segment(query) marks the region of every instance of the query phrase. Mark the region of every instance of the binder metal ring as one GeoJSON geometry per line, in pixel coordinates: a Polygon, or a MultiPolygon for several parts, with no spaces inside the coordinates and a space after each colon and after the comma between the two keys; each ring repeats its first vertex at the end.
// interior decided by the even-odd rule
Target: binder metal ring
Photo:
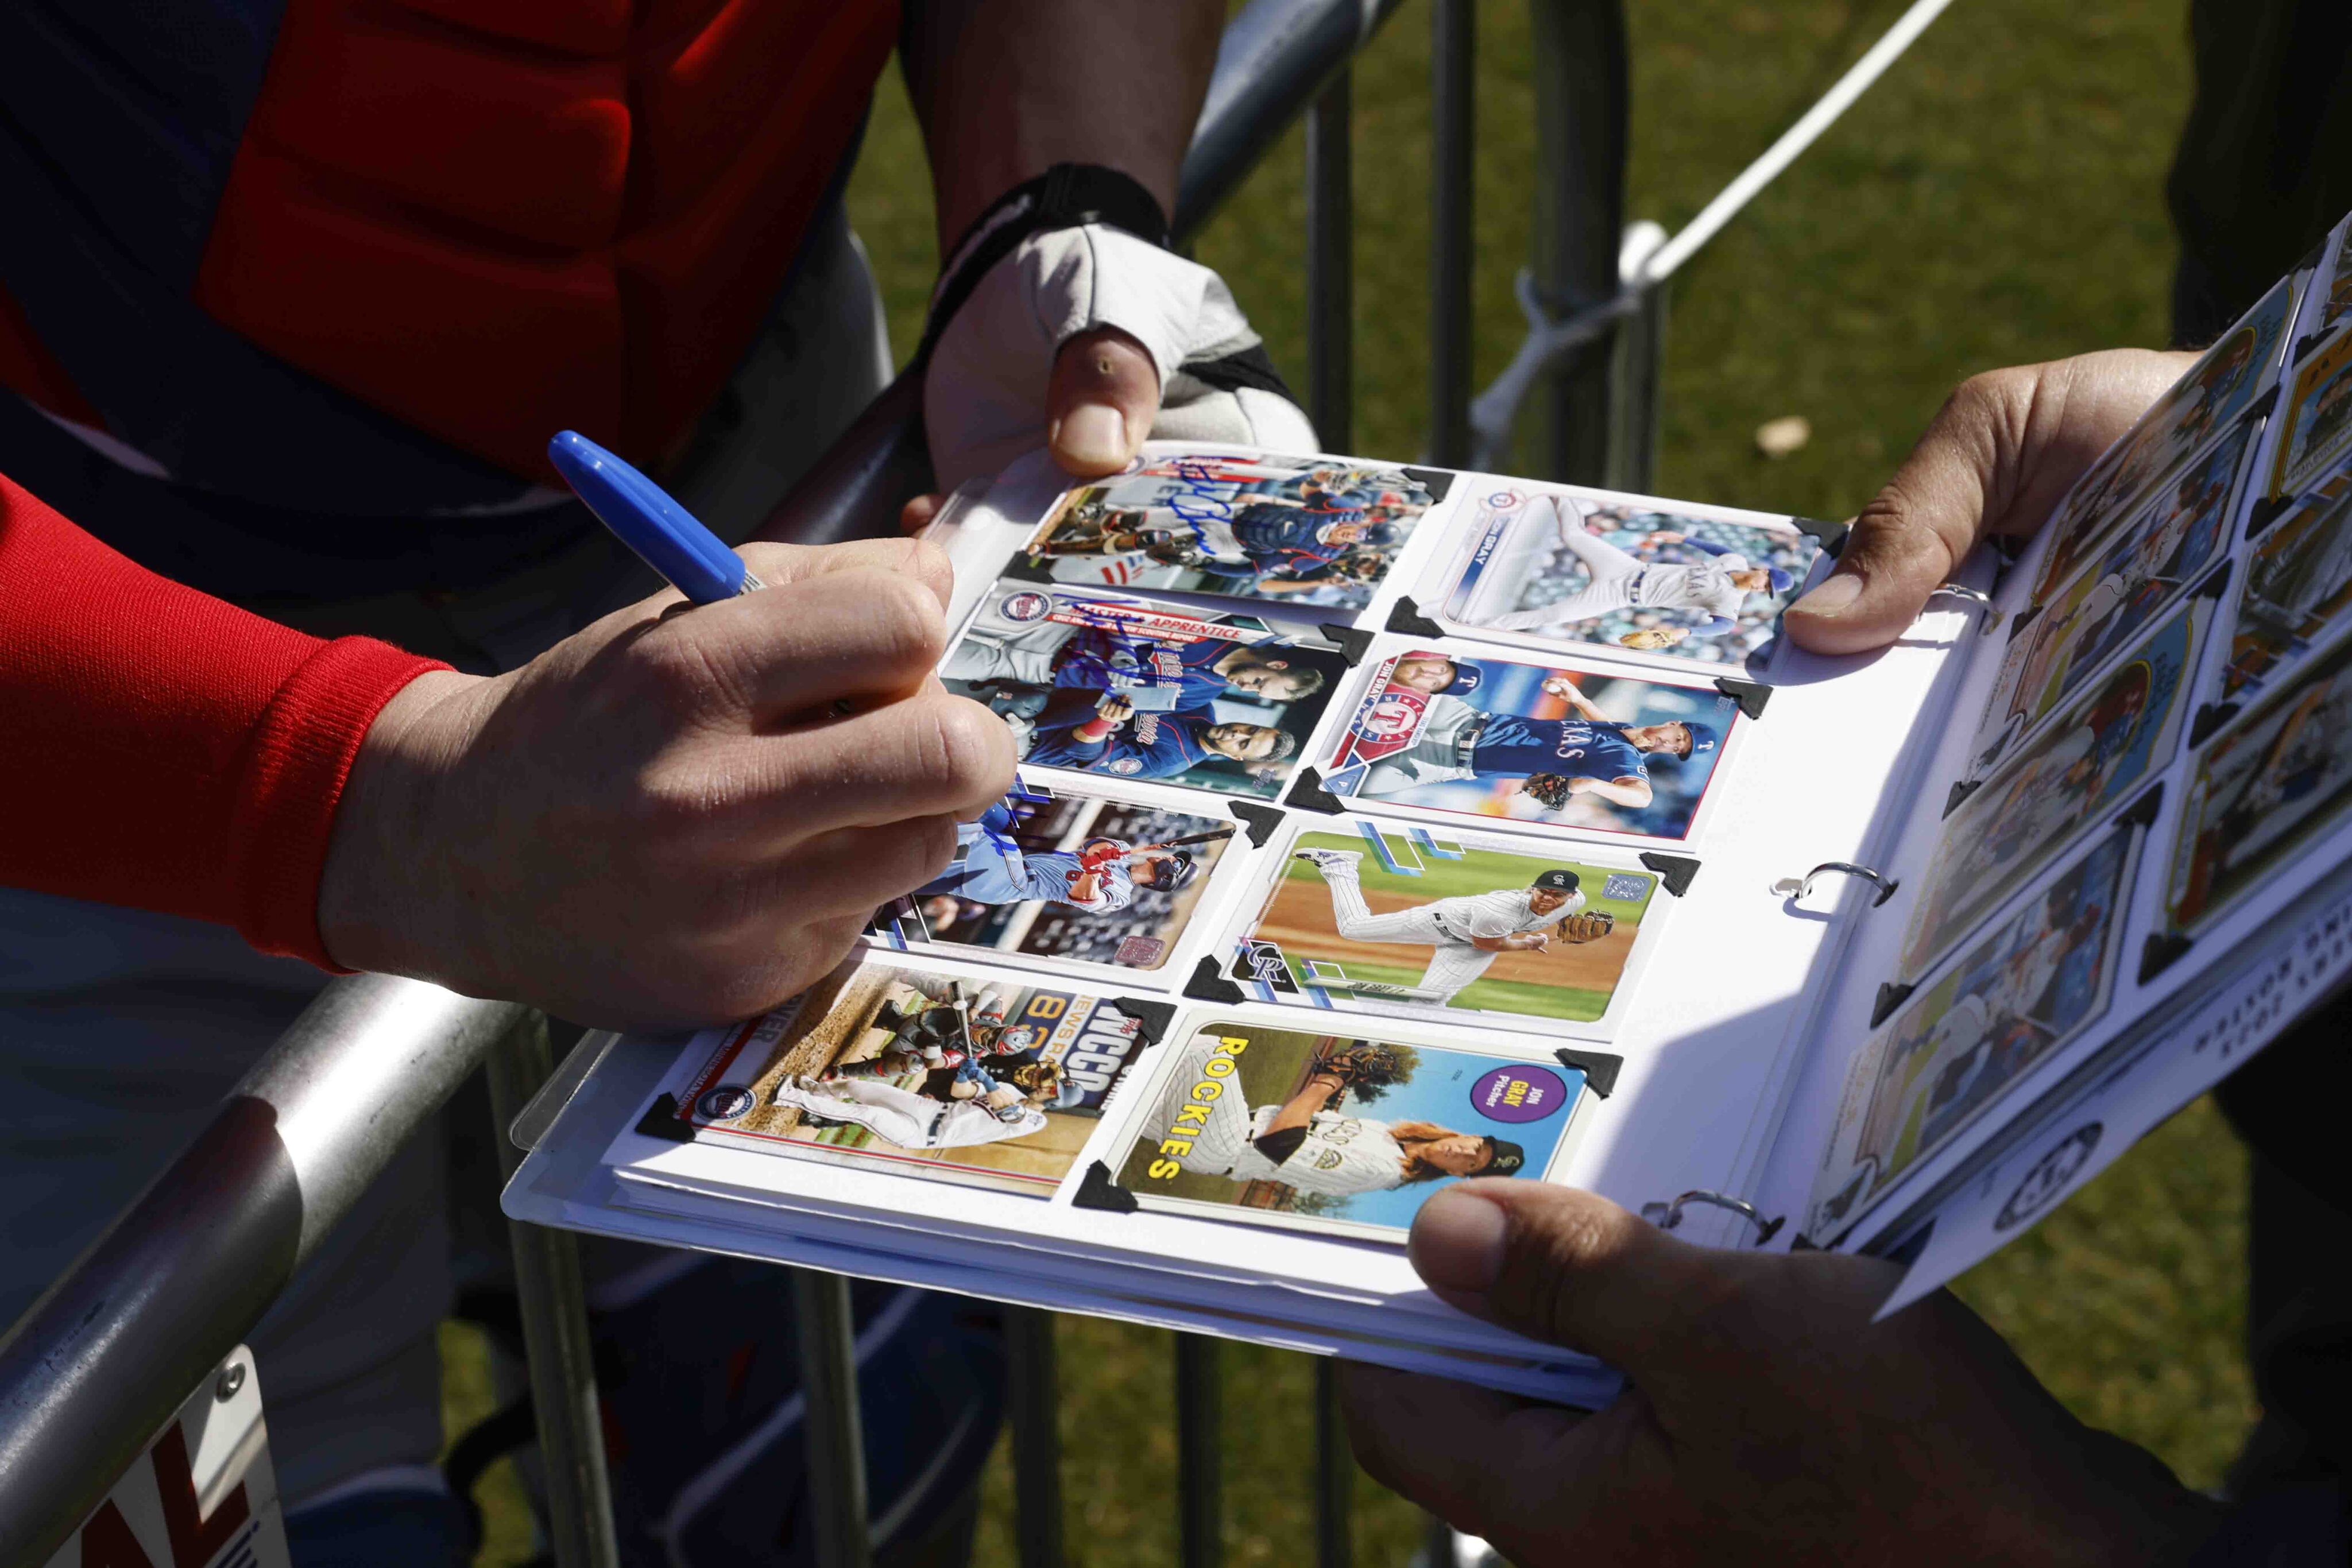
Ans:
{"type": "Polygon", "coordinates": [[[1871,906],[1876,908],[1892,897],[1900,885],[1898,881],[1885,876],[1873,869],[1852,862],[1835,861],[1817,865],[1802,877],[1783,878],[1771,884],[1770,892],[1781,897],[1801,900],[1810,894],[1817,879],[1825,873],[1835,873],[1864,878],[1874,883],[1878,890],[1871,906]]]}
{"type": "Polygon", "coordinates": [[[1740,1216],[1755,1229],[1759,1245],[1770,1239],[1780,1228],[1782,1218],[1767,1219],[1747,1200],[1706,1189],[1694,1189],[1678,1196],[1666,1206],[1664,1214],[1657,1221],[1660,1228],[1671,1231],[1678,1228],[1682,1220],[1684,1207],[1692,1204],[1703,1204],[1726,1209],[1740,1216]]]}
{"type": "Polygon", "coordinates": [[[1943,597],[1958,598],[1977,605],[1987,612],[1979,629],[1979,634],[1987,633],[2000,625],[2003,618],[2002,612],[1995,608],[1990,595],[1980,590],[1961,583],[1948,581],[1940,584],[1931,591],[1929,598],[1943,597]]]}

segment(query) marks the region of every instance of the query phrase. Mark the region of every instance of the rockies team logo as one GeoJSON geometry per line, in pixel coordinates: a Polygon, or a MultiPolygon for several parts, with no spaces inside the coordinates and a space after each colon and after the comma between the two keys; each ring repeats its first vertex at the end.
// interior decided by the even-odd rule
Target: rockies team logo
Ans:
{"type": "Polygon", "coordinates": [[[1234,980],[1266,984],[1278,993],[1297,995],[1298,988],[1281,948],[1275,942],[1248,938],[1231,962],[1228,972],[1234,980]]]}
{"type": "Polygon", "coordinates": [[[1010,594],[1000,603],[999,613],[1003,619],[1017,623],[1026,623],[1043,620],[1053,611],[1052,596],[1043,593],[1024,591],[1010,594]]]}
{"type": "Polygon", "coordinates": [[[707,1091],[695,1102],[698,1115],[709,1122],[728,1122],[738,1118],[751,1111],[756,1103],[756,1097],[750,1089],[741,1086],[723,1085],[707,1091]]]}
{"type": "Polygon", "coordinates": [[[2104,1124],[2093,1121],[2078,1128],[2048,1152],[2031,1168],[1995,1218],[1992,1228],[1998,1232],[2006,1232],[2035,1216],[2067,1190],[2074,1177],[2082,1170],[2101,1140],[2104,1124]]]}

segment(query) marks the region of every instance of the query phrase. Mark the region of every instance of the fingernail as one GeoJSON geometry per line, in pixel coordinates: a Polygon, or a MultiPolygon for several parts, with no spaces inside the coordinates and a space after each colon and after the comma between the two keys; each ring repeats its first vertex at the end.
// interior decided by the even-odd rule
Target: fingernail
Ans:
{"type": "Polygon", "coordinates": [[[1102,404],[1081,404],[1064,415],[1049,436],[1049,442],[1062,457],[1071,462],[1110,468],[1126,462],[1126,423],[1117,409],[1102,404]]]}
{"type": "Polygon", "coordinates": [[[1433,1287],[1459,1292],[1484,1293],[1499,1275],[1503,1265],[1507,1230],[1507,1216],[1501,1207],[1472,1192],[1449,1188],[1432,1197],[1423,1207],[1411,1232],[1408,1255],[1417,1272],[1433,1287]]]}
{"type": "Polygon", "coordinates": [[[1864,585],[1860,578],[1853,573],[1839,573],[1830,577],[1819,586],[1796,601],[1792,608],[1808,614],[1832,616],[1841,614],[1853,604],[1862,594],[1864,585]]]}

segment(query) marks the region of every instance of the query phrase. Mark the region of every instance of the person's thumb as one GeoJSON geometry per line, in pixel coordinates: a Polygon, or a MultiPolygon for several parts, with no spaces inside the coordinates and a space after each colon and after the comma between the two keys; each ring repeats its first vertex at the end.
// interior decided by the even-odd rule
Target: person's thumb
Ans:
{"type": "Polygon", "coordinates": [[[1681,1242],[1608,1200],[1586,1192],[1524,1180],[1500,1178],[1464,1183],[1437,1193],[1423,1206],[1410,1236],[1410,1260],[1433,1292],[1462,1310],[1524,1334],[1596,1357],[1654,1390],[1720,1361],[1721,1304],[1738,1281],[1744,1259],[1681,1242]]]}
{"type": "Polygon", "coordinates": [[[1160,379],[1150,354],[1138,340],[1123,330],[1106,327],[1081,333],[1062,345],[1054,362],[1047,395],[1048,445],[1058,465],[1076,477],[1090,478],[1113,474],[1127,465],[1148,435],[1160,407],[1160,379]]]}

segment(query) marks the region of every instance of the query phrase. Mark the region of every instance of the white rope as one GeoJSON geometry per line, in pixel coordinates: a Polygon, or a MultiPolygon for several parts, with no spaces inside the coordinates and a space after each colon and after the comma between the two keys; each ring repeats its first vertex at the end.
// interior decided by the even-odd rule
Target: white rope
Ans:
{"type": "Polygon", "coordinates": [[[1916,0],[1899,20],[1793,125],[1652,256],[1639,277],[1643,284],[1656,284],[1670,276],[1847,110],[1948,7],[1952,0],[1916,0]]]}

